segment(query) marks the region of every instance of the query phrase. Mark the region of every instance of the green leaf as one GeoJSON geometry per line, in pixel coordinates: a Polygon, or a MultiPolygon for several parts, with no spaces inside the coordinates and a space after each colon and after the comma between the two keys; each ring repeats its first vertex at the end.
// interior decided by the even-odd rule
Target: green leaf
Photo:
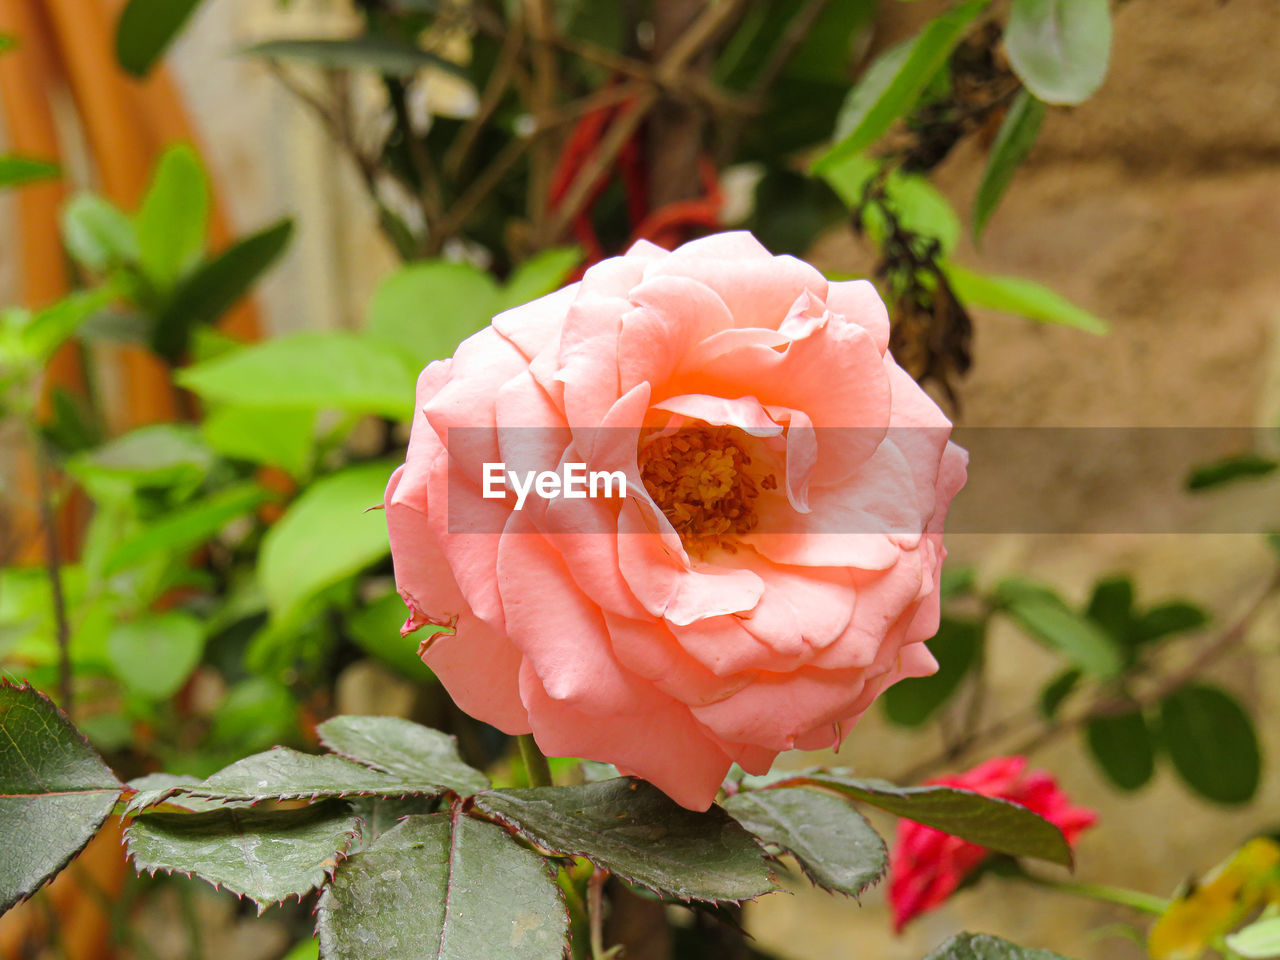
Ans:
{"type": "Polygon", "coordinates": [[[1253,797],[1259,784],[1261,769],[1260,749],[1252,720],[1236,699],[1220,688],[1202,684],[1188,684],[1166,697],[1161,706],[1161,739],[1177,771],[1187,786],[1206,799],[1225,805],[1244,804],[1253,797]]]}
{"type": "Polygon", "coordinates": [[[1056,716],[1062,704],[1066,699],[1076,688],[1084,673],[1078,669],[1072,669],[1062,673],[1047,685],[1041,692],[1039,708],[1042,717],[1051,721],[1056,716]]]}
{"type": "Polygon", "coordinates": [[[385,772],[335,756],[306,754],[286,747],[277,747],[236,761],[199,783],[176,786],[154,802],[167,801],[172,797],[186,796],[238,802],[371,796],[398,797],[407,795],[436,796],[453,785],[440,781],[449,779],[449,773],[385,772]]]}
{"type": "Polygon", "coordinates": [[[943,271],[956,296],[968,307],[981,307],[1046,323],[1067,326],[1101,336],[1110,330],[1105,321],[1074,305],[1046,287],[1021,277],[987,275],[972,271],[948,260],[942,264],[943,271]]]}
{"type": "Polygon", "coordinates": [[[1195,467],[1186,479],[1186,488],[1190,491],[1198,491],[1215,487],[1239,480],[1266,476],[1274,472],[1280,465],[1280,461],[1249,452],[1227,457],[1217,461],[1195,467]]]}
{"type": "Polygon", "coordinates": [[[1113,577],[1100,580],[1096,583],[1085,614],[1105,630],[1117,643],[1126,644],[1132,640],[1134,615],[1133,606],[1134,593],[1132,582],[1128,577],[1113,577]]]}
{"type": "Polygon", "coordinates": [[[319,592],[385,557],[389,552],[385,520],[380,511],[365,512],[382,502],[383,492],[394,465],[382,461],[353,466],[315,482],[290,507],[264,537],[258,565],[258,578],[273,616],[283,620],[319,592]]]}
{"type": "Polygon", "coordinates": [[[721,808],[713,806],[706,814],[684,809],[646,781],[622,778],[577,786],[491,791],[474,797],[475,808],[557,855],[582,856],[628,881],[667,896],[704,901],[741,901],[776,889],[761,847],[721,808]]]}
{"type": "Polygon", "coordinates": [[[313,451],[316,414],[315,410],[227,405],[220,407],[206,416],[201,425],[202,434],[209,447],[225,457],[281,467],[295,479],[302,479],[310,469],[313,451]]]}
{"type": "Polygon", "coordinates": [[[1257,921],[1225,937],[1226,944],[1233,953],[1248,960],[1269,960],[1280,956],[1280,916],[1273,916],[1257,921]]]}
{"type": "Polygon", "coordinates": [[[40,160],[14,155],[0,155],[0,189],[16,187],[32,182],[54,178],[60,174],[60,169],[56,164],[40,160]]]}
{"type": "Polygon", "coordinates": [[[944,566],[941,574],[940,591],[941,599],[945,601],[970,594],[974,590],[976,582],[976,574],[973,568],[951,564],[944,566]]]}
{"type": "Polygon", "coordinates": [[[419,645],[425,638],[448,628],[426,625],[410,637],[402,637],[400,629],[406,618],[405,603],[396,592],[391,592],[366,606],[347,614],[345,621],[348,632],[360,647],[408,679],[418,682],[427,682],[434,676],[418,656],[419,645]]]}
{"type": "Polygon", "coordinates": [[[414,407],[414,372],[395,349],[370,338],[348,333],[304,333],[266,341],[179,371],[175,379],[204,399],[243,406],[322,410],[378,414],[405,421],[411,420],[414,407]]]}
{"type": "MultiPolygon", "coordinates": [[[[957,245],[961,232],[960,220],[951,204],[925,177],[892,170],[884,180],[884,201],[892,211],[900,226],[909,232],[935,238],[943,254],[949,254],[957,245]]],[[[862,205],[867,184],[880,172],[880,163],[864,154],[857,154],[844,159],[824,170],[822,176],[850,209],[861,209],[864,227],[875,243],[882,244],[888,232],[888,227],[879,205],[862,205]]]]}
{"type": "Polygon", "coordinates": [[[1173,601],[1150,608],[1139,617],[1134,628],[1137,642],[1151,642],[1173,634],[1192,631],[1200,628],[1207,624],[1208,616],[1202,608],[1187,602],[1173,601]]]}
{"type": "Polygon", "coordinates": [[[511,308],[539,298],[560,288],[583,260],[582,251],[577,247],[558,247],[544,250],[527,259],[514,270],[499,298],[499,310],[511,308]]]}
{"type": "Polygon", "coordinates": [[[1123,666],[1118,646],[1100,626],[1071,609],[1052,591],[1038,584],[1012,578],[1001,582],[996,588],[996,598],[1005,612],[1017,622],[1030,635],[1061,654],[1085,672],[1104,677],[1115,676],[1123,666]]]}
{"type": "Polygon", "coordinates": [[[124,833],[129,853],[139,871],[191,874],[255,902],[261,910],[294,895],[300,898],[325,882],[359,834],[359,822],[344,802],[327,802],[292,810],[262,811],[238,807],[196,813],[146,813],[134,820],[124,833]]]}
{"type": "Polygon", "coordinates": [[[793,855],[811,881],[828,890],[835,890],[856,897],[882,877],[887,867],[887,853],[884,842],[861,815],[842,799],[803,788],[740,792],[726,799],[723,807],[751,833],[793,855]]]}
{"type": "Polygon", "coordinates": [[[257,281],[282,255],[292,237],[293,225],[291,220],[283,220],[236,243],[212,259],[202,264],[179,285],[159,315],[152,336],[153,349],[171,362],[181,359],[196,328],[216,321],[246,295],[257,281]]]}
{"type": "Polygon", "coordinates": [[[375,293],[369,313],[367,329],[369,336],[393,346],[411,360],[415,367],[422,367],[431,361],[452,356],[460,341],[486,326],[502,306],[499,290],[487,274],[468,264],[442,261],[430,261],[406,266],[387,277],[375,293]]]}
{"type": "Polygon", "coordinates": [[[994,212],[1018,168],[1029,153],[1038,135],[1045,112],[1045,104],[1024,88],[1017,96],[1004,119],[992,147],[975,199],[972,229],[975,242],[979,240],[990,217],[994,212]]]}
{"type": "Polygon", "coordinates": [[[18,45],[16,38],[7,34],[0,34],[0,54],[16,49],[18,45]]]}
{"type": "Polygon", "coordinates": [[[421,48],[391,38],[372,35],[347,39],[284,39],[259,43],[242,50],[245,55],[270,59],[292,59],[303,60],[328,69],[371,70],[386,76],[412,77],[426,68],[440,68],[465,78],[465,71],[453,62],[421,48]]]}
{"type": "Polygon", "coordinates": [[[929,954],[924,960],[1067,960],[1061,955],[1049,951],[1022,947],[1000,938],[985,934],[962,933],[952,937],[929,954]]]}
{"type": "Polygon", "coordinates": [[[129,73],[138,78],[144,77],[161,57],[202,0],[129,0],[118,21],[116,31],[116,53],[118,62],[129,73]]]}
{"type": "Polygon", "coordinates": [[[340,864],[318,905],[317,928],[323,956],[330,960],[402,960],[431,957],[435,960],[472,960],[489,957],[509,957],[524,960],[562,960],[567,934],[567,914],[545,860],[519,845],[502,829],[455,812],[410,817],[340,864]]]}
{"type": "Polygon", "coordinates": [[[109,576],[158,553],[180,554],[189,552],[217,535],[230,521],[247,513],[269,498],[269,494],[256,484],[247,482],[225,488],[206,498],[180,507],[149,523],[138,532],[121,542],[109,553],[104,566],[104,574],[109,576]]]}
{"type": "Polygon", "coordinates": [[[894,121],[911,110],[930,82],[947,61],[952,51],[971,23],[988,6],[988,0],[967,0],[932,21],[913,41],[892,49],[871,67],[861,82],[851,90],[837,125],[837,142],[814,163],[813,170],[819,174],[841,160],[866,149],[888,130],[894,121]]]}
{"type": "Polygon", "coordinates": [[[1087,722],[1085,735],[1090,754],[1109,781],[1121,791],[1133,791],[1143,786],[1153,777],[1155,766],[1155,742],[1140,708],[1135,708],[1127,712],[1094,716],[1087,722]]]}
{"type": "Polygon", "coordinates": [[[99,478],[124,482],[138,488],[166,487],[198,482],[206,477],[215,460],[213,454],[201,441],[195,428],[187,425],[159,424],[133,430],[88,453],[75,458],[68,465],[70,472],[77,477],[90,483],[99,478]]]}
{"type": "Polygon", "coordinates": [[[63,211],[61,221],[63,239],[72,258],[93,273],[102,274],[117,266],[136,262],[139,256],[136,229],[131,219],[107,200],[94,194],[82,193],[71,200],[63,211]]]}
{"type": "Polygon", "coordinates": [[[152,181],[136,219],[139,263],[145,275],[158,290],[168,290],[199,261],[204,251],[209,211],[209,186],[204,169],[194,150],[187,144],[178,144],[168,148],[159,159],[152,181]]]}
{"type": "Polygon", "coordinates": [[[490,782],[484,774],[463,762],[458,754],[456,740],[447,734],[397,717],[343,715],[326,721],[317,727],[321,743],[342,757],[412,782],[428,782],[442,785],[464,797],[489,788],[490,782]]]}
{"type": "Polygon", "coordinates": [[[1107,73],[1112,35],[1112,25],[1108,0],[1013,0],[1004,40],[1011,65],[1028,89],[1041,100],[1053,104],[1071,105],[1084,102],[1100,87],[1107,73]]]}
{"type": "Polygon", "coordinates": [[[49,699],[28,686],[16,686],[0,678],[0,836],[4,837],[4,854],[0,858],[0,914],[31,894],[59,871],[92,839],[115,805],[123,787],[85,739],[49,699]]]}
{"type": "Polygon", "coordinates": [[[931,676],[901,680],[880,695],[887,717],[896,724],[911,727],[922,725],[954,694],[976,661],[983,642],[984,624],[978,621],[953,619],[945,616],[940,621],[938,633],[928,644],[928,649],[938,661],[939,670],[931,676]]]}
{"type": "Polygon", "coordinates": [[[135,621],[116,624],[108,637],[108,650],[114,670],[128,690],[150,699],[161,700],[169,698],[180,689],[199,662],[204,648],[204,631],[200,622],[190,615],[175,611],[147,615],[135,621]]]}
{"type": "Polygon", "coordinates": [[[850,777],[843,771],[814,770],[769,784],[769,789],[797,786],[814,786],[834,791],[857,801],[861,801],[999,853],[1017,857],[1031,857],[1069,866],[1072,862],[1071,850],[1058,827],[1023,806],[966,790],[943,786],[900,787],[885,781],[850,777]]]}
{"type": "Polygon", "coordinates": [[[29,324],[22,330],[22,342],[27,353],[39,364],[43,364],[90,319],[110,302],[115,293],[108,287],[71,293],[52,305],[36,313],[29,324]]]}

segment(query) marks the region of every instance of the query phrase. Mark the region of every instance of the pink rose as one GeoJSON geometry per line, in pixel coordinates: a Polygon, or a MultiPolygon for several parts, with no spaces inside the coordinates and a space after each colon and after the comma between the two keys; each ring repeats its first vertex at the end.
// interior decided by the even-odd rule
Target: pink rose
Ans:
{"type": "Polygon", "coordinates": [[[506,312],[421,374],[407,462],[389,480],[386,509],[397,582],[410,611],[405,634],[429,622],[453,627],[426,640],[420,653],[463,710],[511,734],[531,732],[545,753],[598,759],[650,781],[688,808],[707,809],[732,763],[764,774],[780,750],[835,747],[877,695],[900,678],[930,674],[937,668],[924,643],[938,628],[943,516],[965,478],[966,454],[948,440],[951,422],[888,354],[889,325],[885,307],[867,281],[830,282],[797,258],[770,255],[749,233],[711,235],[669,252],[645,242],[588,270],[581,282],[506,312]],[[559,471],[567,463],[626,474],[626,495],[578,499],[530,494],[519,507],[514,492],[485,497],[486,463],[514,471],[559,471]]]}
{"type": "MultiPolygon", "coordinates": [[[[895,930],[900,932],[911,919],[940,905],[992,854],[989,850],[926,826],[904,819],[899,821],[896,843],[891,857],[889,898],[893,913],[895,930]]],[[[1069,844],[1074,845],[1080,834],[1096,822],[1097,814],[1091,809],[1075,806],[1048,772],[1028,769],[1025,756],[994,757],[962,774],[938,778],[928,783],[965,789],[1025,806],[1059,827],[1069,844]]]]}

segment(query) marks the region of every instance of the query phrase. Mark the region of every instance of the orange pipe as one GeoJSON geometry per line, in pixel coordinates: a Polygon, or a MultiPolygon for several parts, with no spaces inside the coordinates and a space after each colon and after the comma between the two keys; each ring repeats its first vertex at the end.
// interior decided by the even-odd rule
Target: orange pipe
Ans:
{"type": "MultiPolygon", "coordinates": [[[[78,109],[106,194],[129,210],[137,205],[145,191],[154,150],[138,149],[137,133],[145,127],[115,59],[112,47],[113,27],[101,6],[92,0],[44,0],[59,45],[78,109]]],[[[179,411],[165,364],[142,348],[122,348],[121,368],[125,406],[120,426],[132,426],[175,419],[179,411]]]]}

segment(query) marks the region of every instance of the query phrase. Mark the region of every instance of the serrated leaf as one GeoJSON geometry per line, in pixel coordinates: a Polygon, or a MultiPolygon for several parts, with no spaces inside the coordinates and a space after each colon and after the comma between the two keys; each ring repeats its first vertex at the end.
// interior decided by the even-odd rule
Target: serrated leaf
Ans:
{"type": "Polygon", "coordinates": [[[395,465],[376,462],[350,467],[315,482],[289,508],[263,539],[258,568],[258,579],[274,617],[283,620],[324,589],[389,554],[385,520],[379,511],[367,512],[369,507],[382,503],[384,488],[395,465]]]}
{"type": "Polygon", "coordinates": [[[206,498],[177,508],[158,519],[150,522],[137,533],[120,542],[108,555],[104,565],[104,574],[109,576],[158,553],[179,554],[193,550],[213,537],[232,520],[254,509],[271,496],[261,487],[250,482],[227,487],[206,498]]]}
{"type": "Polygon", "coordinates": [[[16,187],[29,183],[53,178],[59,176],[60,170],[56,164],[36,159],[13,155],[0,155],[0,189],[16,187]]]}
{"type": "Polygon", "coordinates": [[[886,715],[894,723],[905,726],[919,726],[925,722],[951,698],[976,662],[984,637],[984,623],[977,621],[956,619],[944,616],[940,621],[938,633],[928,643],[928,648],[940,664],[937,672],[927,677],[911,678],[897,682],[881,695],[886,715]]]}
{"type": "Polygon", "coordinates": [[[768,784],[768,790],[797,786],[813,786],[827,789],[936,829],[993,851],[1017,857],[1030,857],[1068,866],[1072,863],[1071,850],[1059,828],[1027,808],[1004,800],[953,787],[939,786],[902,787],[880,780],[856,778],[839,771],[814,770],[768,784]]]}
{"type": "Polygon", "coordinates": [[[453,788],[432,774],[382,772],[337,756],[306,754],[283,746],[238,760],[197,784],[176,786],[163,800],[184,795],[222,800],[245,801],[333,798],[352,796],[374,796],[397,797],[411,795],[434,796],[453,788]]]}
{"type": "Polygon", "coordinates": [[[180,384],[207,400],[246,406],[379,414],[405,421],[412,419],[415,372],[396,349],[370,338],[348,333],[305,333],[269,340],[179,371],[176,378],[180,384]]]}
{"type": "Polygon", "coordinates": [[[242,53],[248,56],[270,59],[286,59],[303,60],[328,69],[371,70],[383,75],[411,77],[428,68],[438,68],[465,77],[465,72],[457,64],[421,48],[388,37],[365,36],[346,39],[287,39],[262,42],[244,49],[242,53]]]}
{"type": "Polygon", "coordinates": [[[1126,712],[1093,716],[1086,722],[1085,735],[1090,754],[1109,781],[1120,791],[1133,791],[1143,786],[1153,777],[1155,766],[1155,743],[1142,711],[1136,707],[1126,712]]]}
{"type": "Polygon", "coordinates": [[[887,852],[884,842],[866,820],[843,799],[802,788],[740,792],[724,800],[724,808],[751,833],[793,855],[808,877],[823,888],[857,896],[882,877],[887,866],[887,852]]]}
{"type": "Polygon", "coordinates": [[[204,631],[199,619],[178,611],[168,611],[163,613],[145,615],[134,621],[118,623],[111,628],[107,643],[112,666],[117,676],[129,691],[153,700],[166,700],[179,690],[199,663],[204,647],[204,631]]]}
{"type": "Polygon", "coordinates": [[[1186,489],[1193,492],[1209,489],[1243,479],[1251,479],[1271,475],[1280,465],[1280,461],[1253,453],[1242,453],[1194,468],[1187,478],[1186,489]]]}
{"type": "Polygon", "coordinates": [[[1030,280],[1020,277],[981,274],[960,266],[949,260],[941,264],[944,273],[956,296],[966,307],[981,307],[1050,324],[1067,326],[1100,336],[1110,331],[1105,321],[1068,301],[1053,291],[1030,280]]]}
{"type": "Polygon", "coordinates": [[[578,786],[489,791],[474,797],[475,808],[557,855],[585,857],[631,883],[683,900],[738,901],[771,892],[775,886],[761,848],[723,809],[714,806],[705,813],[686,810],[644,780],[621,778],[578,786]]]}
{"type": "Polygon", "coordinates": [[[949,939],[929,954],[924,960],[1067,960],[1061,955],[1045,950],[1022,947],[1003,939],[985,934],[961,933],[949,939]]]}
{"type": "Polygon", "coordinates": [[[183,357],[195,329],[216,321],[248,293],[253,285],[283,254],[292,236],[293,222],[287,219],[239,241],[198,267],[179,284],[157,318],[152,337],[152,346],[157,353],[173,362],[183,357]]]}
{"type": "Polygon", "coordinates": [[[156,289],[167,290],[198,262],[204,250],[208,220],[209,186],[204,169],[194,150],[187,144],[178,144],[167,149],[158,160],[153,177],[136,219],[139,265],[156,289]]]}
{"type": "Polygon", "coordinates": [[[126,71],[136,77],[144,77],[161,57],[193,12],[200,4],[202,0],[129,0],[117,23],[115,42],[117,60],[126,71]]]}
{"type": "Polygon", "coordinates": [[[545,861],[535,853],[520,846],[502,829],[455,812],[411,817],[375,840],[367,849],[342,862],[320,899],[317,926],[322,953],[329,960],[400,960],[429,957],[439,960],[473,960],[484,957],[510,957],[522,960],[562,960],[568,928],[567,915],[545,861]]]}
{"type": "Polygon", "coordinates": [[[991,149],[976,195],[972,220],[972,231],[975,242],[979,240],[989,219],[999,204],[1017,169],[1025,160],[1036,140],[1045,114],[1045,104],[1024,88],[1018,95],[1006,114],[991,149]]]}
{"type": "Polygon", "coordinates": [[[465,796],[487,789],[491,785],[485,774],[461,761],[454,737],[399,717],[342,715],[326,721],[316,728],[323,746],[347,759],[404,779],[437,783],[465,796]]]}
{"type": "Polygon", "coordinates": [[[367,328],[368,335],[404,353],[417,368],[434,360],[450,357],[461,341],[486,326],[502,307],[499,288],[488,274],[469,264],[438,260],[411,264],[389,275],[378,287],[370,307],[367,328]]]}
{"type": "Polygon", "coordinates": [[[1079,104],[1088,99],[1101,85],[1107,73],[1112,35],[1111,15],[1108,0],[1013,0],[1004,40],[1012,68],[1031,92],[1047,103],[1065,105],[1079,104]]]}
{"type": "Polygon", "coordinates": [[[257,903],[260,911],[291,896],[301,897],[323,884],[359,834],[359,822],[346,803],[328,801],[298,809],[266,811],[238,808],[195,813],[146,813],[134,820],[124,833],[129,853],[139,871],[191,874],[257,903]]]}
{"type": "Polygon", "coordinates": [[[843,130],[835,145],[815,162],[813,169],[817,173],[847,157],[866,149],[888,130],[895,120],[910,111],[933,78],[945,64],[952,51],[972,22],[988,6],[988,0],[967,0],[931,21],[909,45],[892,50],[875,65],[851,92],[841,113],[838,129],[843,130]]]}
{"type": "Polygon", "coordinates": [[[1032,582],[1011,578],[997,585],[996,596],[1005,612],[1033,637],[1060,653],[1085,672],[1104,677],[1115,676],[1123,666],[1118,646],[1101,627],[1068,607],[1052,590],[1032,582]]]}
{"type": "Polygon", "coordinates": [[[122,792],[123,786],[61,711],[46,697],[28,686],[17,686],[0,679],[0,836],[4,837],[4,853],[0,858],[0,914],[31,894],[66,865],[98,831],[122,792]]]}
{"type": "Polygon", "coordinates": [[[1218,687],[1202,684],[1188,684],[1166,697],[1161,706],[1161,739],[1179,775],[1189,787],[1204,798],[1220,804],[1233,805],[1248,802],[1257,791],[1261,773],[1261,759],[1258,741],[1251,718],[1235,698],[1218,687]]]}
{"type": "Polygon", "coordinates": [[[116,266],[135,262],[138,257],[136,229],[131,219],[107,200],[94,194],[82,193],[73,198],[62,212],[61,223],[63,239],[72,258],[92,272],[101,274],[116,266]]]}

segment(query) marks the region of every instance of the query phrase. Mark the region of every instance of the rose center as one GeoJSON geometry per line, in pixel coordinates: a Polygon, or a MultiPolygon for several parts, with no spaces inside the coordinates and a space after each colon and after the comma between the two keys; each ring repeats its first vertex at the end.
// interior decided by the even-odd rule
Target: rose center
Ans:
{"type": "Polygon", "coordinates": [[[651,436],[640,452],[640,471],[645,488],[674,527],[689,553],[701,554],[718,545],[733,553],[732,537],[749,532],[759,523],[754,503],[762,490],[775,489],[778,482],[772,473],[761,475],[758,469],[752,469],[752,459],[745,448],[747,436],[735,427],[699,425],[682,427],[670,434],[651,436]]]}

